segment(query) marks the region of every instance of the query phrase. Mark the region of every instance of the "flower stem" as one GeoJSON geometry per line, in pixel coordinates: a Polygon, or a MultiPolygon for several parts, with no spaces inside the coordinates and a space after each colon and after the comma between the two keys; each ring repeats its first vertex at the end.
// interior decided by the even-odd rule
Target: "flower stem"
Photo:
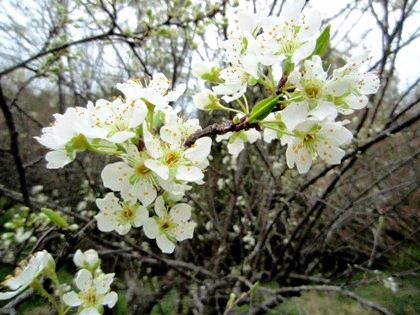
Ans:
{"type": "Polygon", "coordinates": [[[58,315],[65,315],[65,313],[62,307],[62,305],[59,305],[55,299],[51,296],[51,294],[46,291],[41,282],[37,279],[36,279],[31,283],[31,287],[39,293],[39,294],[45,298],[53,305],[56,310],[58,315]]]}

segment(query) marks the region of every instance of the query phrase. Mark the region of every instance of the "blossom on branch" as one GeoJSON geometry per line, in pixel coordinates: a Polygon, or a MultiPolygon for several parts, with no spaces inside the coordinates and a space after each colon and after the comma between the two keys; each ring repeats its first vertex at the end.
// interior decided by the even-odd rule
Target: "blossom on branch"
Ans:
{"type": "Polygon", "coordinates": [[[72,291],[63,295],[63,300],[68,306],[75,307],[79,307],[78,314],[83,315],[98,315],[103,313],[103,304],[111,308],[112,308],[118,300],[118,296],[116,292],[110,290],[110,285],[113,281],[114,274],[105,274],[101,273],[95,276],[87,269],[80,269],[77,274],[75,280],[76,287],[78,288],[79,292],[72,291]]]}
{"type": "Polygon", "coordinates": [[[91,271],[95,270],[100,267],[99,266],[101,262],[96,251],[92,249],[86,250],[88,251],[83,252],[79,249],[75,252],[74,256],[73,261],[76,266],[80,268],[84,268],[89,270],[91,271]]]}
{"type": "Polygon", "coordinates": [[[112,193],[108,193],[103,199],[97,199],[96,203],[101,212],[95,216],[98,223],[98,230],[105,232],[116,231],[121,235],[127,234],[130,231],[131,227],[139,227],[148,219],[148,209],[140,205],[138,201],[134,198],[127,198],[122,201],[112,193]]]}
{"type": "Polygon", "coordinates": [[[191,208],[188,204],[182,203],[176,204],[168,211],[165,205],[164,199],[160,196],[155,200],[155,213],[158,215],[148,219],[143,226],[144,231],[147,237],[151,239],[156,239],[157,244],[163,253],[171,253],[174,251],[176,242],[192,238],[196,223],[187,221],[191,218],[191,208]]]}
{"type": "Polygon", "coordinates": [[[115,143],[121,143],[136,136],[134,129],[142,124],[147,114],[147,107],[142,100],[125,101],[120,98],[116,98],[112,103],[106,100],[98,100],[94,106],[92,102],[87,103],[87,108],[89,112],[89,117],[93,126],[104,130],[105,137],[102,139],[115,143]]]}
{"type": "Polygon", "coordinates": [[[130,144],[126,146],[126,153],[122,156],[123,161],[113,163],[106,165],[102,171],[101,176],[105,187],[121,192],[123,198],[128,199],[134,197],[138,199],[142,204],[143,206],[147,206],[154,201],[157,195],[156,190],[158,183],[157,175],[149,168],[145,165],[145,161],[148,160],[149,156],[147,152],[143,150],[139,152],[137,146],[130,144]]]}
{"type": "Polygon", "coordinates": [[[54,260],[51,255],[45,250],[38,252],[34,253],[27,261],[22,261],[19,265],[14,271],[14,275],[7,277],[5,281],[1,282],[2,286],[6,287],[11,290],[4,292],[0,292],[0,300],[10,299],[26,289],[29,286],[40,276],[48,269],[55,270],[55,264],[54,260]]]}
{"type": "Polygon", "coordinates": [[[186,84],[180,84],[174,90],[169,91],[170,82],[163,73],[156,73],[152,78],[149,83],[142,84],[140,80],[135,79],[131,79],[124,83],[117,84],[117,88],[123,92],[126,98],[126,99],[134,101],[141,100],[147,104],[155,105],[158,111],[171,111],[172,107],[169,106],[169,102],[175,101],[182,95],[186,88],[186,84]]]}
{"type": "Polygon", "coordinates": [[[263,32],[256,38],[262,55],[260,59],[263,64],[269,66],[279,63],[286,59],[295,64],[311,55],[315,48],[316,44],[316,36],[321,25],[321,15],[319,11],[313,10],[301,15],[302,8],[305,2],[304,0],[288,0],[285,4],[279,18],[275,17],[268,17],[263,26],[263,32]]]}
{"type": "Polygon", "coordinates": [[[281,139],[282,143],[288,145],[286,152],[287,165],[292,169],[296,164],[299,173],[307,173],[313,162],[318,157],[325,162],[329,164],[339,164],[346,151],[338,147],[349,143],[353,137],[351,132],[342,125],[342,123],[337,122],[321,121],[312,119],[308,119],[298,124],[293,131],[294,136],[290,135],[284,135],[281,139]]]}

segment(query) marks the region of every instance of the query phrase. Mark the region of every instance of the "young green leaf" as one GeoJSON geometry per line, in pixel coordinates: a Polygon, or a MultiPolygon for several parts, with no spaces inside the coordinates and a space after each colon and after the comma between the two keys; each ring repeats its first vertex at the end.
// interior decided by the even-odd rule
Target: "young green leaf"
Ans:
{"type": "Polygon", "coordinates": [[[326,51],[327,50],[330,38],[330,31],[331,25],[327,25],[316,41],[316,46],[312,54],[313,55],[317,55],[322,56],[326,51]]]}
{"type": "Polygon", "coordinates": [[[58,212],[48,208],[42,208],[41,211],[48,216],[49,219],[54,223],[63,228],[67,228],[68,226],[68,224],[65,218],[61,216],[58,212]]]}
{"type": "Polygon", "coordinates": [[[277,105],[280,95],[275,95],[262,100],[255,105],[252,109],[249,117],[249,121],[250,123],[254,123],[262,120],[269,115],[276,105],[277,105]]]}

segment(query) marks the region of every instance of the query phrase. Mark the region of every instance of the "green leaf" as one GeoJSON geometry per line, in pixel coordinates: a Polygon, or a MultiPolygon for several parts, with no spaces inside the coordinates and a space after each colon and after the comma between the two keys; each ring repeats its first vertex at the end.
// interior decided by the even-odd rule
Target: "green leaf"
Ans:
{"type": "Polygon", "coordinates": [[[49,219],[54,223],[63,228],[67,228],[68,226],[68,224],[65,218],[61,216],[58,212],[48,208],[42,208],[41,211],[48,216],[49,219]]]}
{"type": "Polygon", "coordinates": [[[249,290],[249,292],[248,290],[249,294],[251,294],[258,288],[260,284],[258,280],[257,282],[255,282],[249,290]]]}
{"type": "Polygon", "coordinates": [[[316,41],[316,46],[312,55],[317,55],[322,56],[326,51],[327,50],[330,39],[330,31],[331,25],[327,25],[316,41]]]}
{"type": "Polygon", "coordinates": [[[254,123],[262,120],[268,116],[275,107],[277,105],[280,95],[275,95],[262,100],[255,105],[252,109],[249,117],[249,121],[250,123],[254,123]]]}
{"type": "Polygon", "coordinates": [[[233,308],[232,307],[234,304],[236,296],[235,293],[231,292],[233,293],[230,293],[229,299],[227,303],[227,307],[229,308],[233,308]]]}

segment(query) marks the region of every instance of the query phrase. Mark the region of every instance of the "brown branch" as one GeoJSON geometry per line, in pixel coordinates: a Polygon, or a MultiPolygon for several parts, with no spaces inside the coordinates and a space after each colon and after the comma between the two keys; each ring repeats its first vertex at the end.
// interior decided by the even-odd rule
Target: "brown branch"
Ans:
{"type": "Polygon", "coordinates": [[[2,89],[1,82],[0,83],[0,107],[3,113],[6,125],[8,129],[10,141],[10,152],[12,153],[14,160],[19,179],[20,188],[22,195],[24,204],[30,208],[31,208],[31,203],[29,197],[29,193],[27,188],[27,184],[25,171],[19,150],[19,145],[18,132],[16,128],[12,113],[7,103],[2,89]]]}
{"type": "Polygon", "coordinates": [[[204,129],[198,131],[192,134],[188,137],[184,143],[184,147],[191,147],[198,139],[203,137],[217,135],[221,135],[225,134],[229,132],[237,132],[243,130],[247,130],[253,128],[259,129],[258,123],[249,123],[248,117],[244,115],[238,123],[234,123],[233,121],[228,121],[222,124],[218,124],[216,123],[208,126],[204,129]]]}

